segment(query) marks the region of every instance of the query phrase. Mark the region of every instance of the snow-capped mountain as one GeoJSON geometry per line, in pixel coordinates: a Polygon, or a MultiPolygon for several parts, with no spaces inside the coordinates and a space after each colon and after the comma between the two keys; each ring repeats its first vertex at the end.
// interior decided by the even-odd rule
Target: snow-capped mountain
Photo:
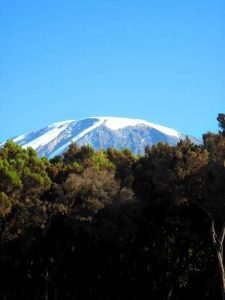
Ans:
{"type": "MultiPolygon", "coordinates": [[[[134,153],[139,154],[144,153],[145,145],[151,145],[160,142],[165,142],[169,144],[174,145],[180,140],[186,137],[182,134],[173,129],[169,128],[142,120],[136,119],[119,118],[111,117],[91,117],[81,120],[69,120],[55,123],[39,130],[20,135],[12,139],[15,142],[23,147],[31,147],[35,149],[40,156],[46,156],[50,158],[61,154],[66,151],[71,142],[75,142],[80,145],[91,144],[96,149],[112,147],[119,149],[130,148],[134,153]]],[[[199,143],[199,140],[192,138],[193,142],[199,143]]]]}

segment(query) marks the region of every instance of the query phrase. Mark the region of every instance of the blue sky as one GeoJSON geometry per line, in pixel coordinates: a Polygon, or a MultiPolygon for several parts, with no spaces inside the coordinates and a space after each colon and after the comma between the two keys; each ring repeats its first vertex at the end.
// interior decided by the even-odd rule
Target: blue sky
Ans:
{"type": "Polygon", "coordinates": [[[69,119],[79,119],[91,116],[115,116],[140,118],[176,129],[200,137],[205,131],[218,131],[216,117],[219,112],[225,112],[225,0],[191,0],[187,1],[167,0],[60,0],[17,1],[0,0],[0,141],[18,134],[43,127],[54,122],[69,119]]]}

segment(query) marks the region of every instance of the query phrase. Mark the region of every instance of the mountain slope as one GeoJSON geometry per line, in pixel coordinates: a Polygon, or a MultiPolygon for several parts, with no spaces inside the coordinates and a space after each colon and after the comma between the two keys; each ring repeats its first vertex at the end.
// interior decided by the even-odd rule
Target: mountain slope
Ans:
{"type": "MultiPolygon", "coordinates": [[[[46,156],[50,158],[63,153],[67,149],[71,142],[77,142],[79,145],[90,144],[96,149],[112,147],[119,149],[130,148],[134,153],[139,154],[143,153],[146,145],[151,145],[160,142],[165,142],[174,145],[181,139],[185,139],[185,136],[173,129],[169,128],[142,120],[136,119],[117,118],[111,117],[92,117],[77,121],[73,120],[58,122],[36,131],[18,136],[11,140],[24,147],[31,147],[35,149],[40,156],[46,156]]],[[[193,142],[199,143],[199,140],[192,138],[193,142]]]]}

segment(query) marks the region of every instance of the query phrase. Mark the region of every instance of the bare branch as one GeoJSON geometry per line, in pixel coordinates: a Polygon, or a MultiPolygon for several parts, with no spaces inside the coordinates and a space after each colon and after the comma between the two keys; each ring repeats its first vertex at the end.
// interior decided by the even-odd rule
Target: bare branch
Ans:
{"type": "Polygon", "coordinates": [[[211,234],[212,240],[214,245],[217,245],[217,235],[215,231],[214,219],[213,221],[212,219],[211,226],[211,234]]]}
{"type": "Polygon", "coordinates": [[[223,224],[219,238],[218,238],[221,245],[223,245],[224,240],[225,236],[225,221],[224,224],[223,224]]]}

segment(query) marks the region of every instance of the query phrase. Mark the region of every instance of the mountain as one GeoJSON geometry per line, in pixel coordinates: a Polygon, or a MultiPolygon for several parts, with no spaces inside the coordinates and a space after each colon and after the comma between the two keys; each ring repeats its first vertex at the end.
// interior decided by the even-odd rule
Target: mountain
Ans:
{"type": "MultiPolygon", "coordinates": [[[[12,139],[12,140],[23,147],[31,147],[35,149],[40,156],[46,156],[50,158],[63,153],[67,149],[71,142],[75,142],[80,145],[91,144],[96,149],[112,147],[119,149],[130,148],[135,154],[143,154],[146,145],[152,145],[159,142],[164,142],[174,146],[179,140],[186,138],[184,137],[186,136],[173,129],[169,128],[142,120],[136,119],[119,118],[111,117],[91,117],[80,120],[69,120],[55,123],[39,130],[17,136],[12,139]]],[[[200,143],[200,141],[192,137],[188,137],[195,143],[200,143]]]]}

